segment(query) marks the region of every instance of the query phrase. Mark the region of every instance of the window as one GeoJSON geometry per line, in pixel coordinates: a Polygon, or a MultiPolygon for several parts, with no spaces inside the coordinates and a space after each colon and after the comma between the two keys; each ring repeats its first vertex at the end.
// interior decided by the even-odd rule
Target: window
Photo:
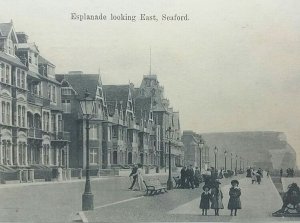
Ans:
{"type": "Polygon", "coordinates": [[[56,115],[51,115],[51,127],[53,132],[56,132],[57,131],[56,124],[56,115]]]}
{"type": "Polygon", "coordinates": [[[48,99],[51,100],[51,91],[52,89],[50,84],[48,84],[48,99]]]}
{"type": "Polygon", "coordinates": [[[29,55],[29,63],[32,64],[32,56],[30,52],[29,55]]]}
{"type": "Polygon", "coordinates": [[[26,127],[25,124],[25,114],[26,114],[25,110],[25,106],[23,106],[22,109],[22,127],[26,127]]]}
{"type": "Polygon", "coordinates": [[[49,114],[48,112],[43,112],[43,122],[44,126],[42,127],[44,127],[44,131],[50,132],[49,131],[49,117],[50,119],[49,114]]]}
{"type": "Polygon", "coordinates": [[[20,87],[21,83],[20,85],[21,74],[20,69],[17,69],[17,87],[20,87]]]}
{"type": "Polygon", "coordinates": [[[6,104],[6,113],[7,111],[6,115],[7,117],[6,118],[8,119],[6,119],[8,126],[10,123],[10,104],[8,101],[6,104]]]}
{"type": "Polygon", "coordinates": [[[93,148],[91,149],[90,150],[90,164],[97,164],[98,162],[98,149],[97,148],[93,148]]]}
{"type": "Polygon", "coordinates": [[[5,79],[5,67],[4,63],[0,63],[0,68],[1,82],[6,82],[4,81],[5,79]]]}
{"type": "Polygon", "coordinates": [[[54,86],[52,86],[53,90],[52,88],[52,100],[55,104],[56,102],[56,87],[54,86]]]}
{"type": "Polygon", "coordinates": [[[2,123],[5,124],[6,123],[5,118],[6,107],[6,103],[4,102],[2,102],[2,123]]]}
{"type": "Polygon", "coordinates": [[[58,118],[58,130],[59,132],[62,131],[63,127],[63,122],[62,117],[59,113],[58,118]]]}
{"type": "Polygon", "coordinates": [[[22,106],[18,105],[18,111],[17,109],[18,119],[18,126],[21,127],[21,107],[22,106]]]}
{"type": "Polygon", "coordinates": [[[90,135],[90,139],[98,139],[98,125],[92,124],[90,127],[89,133],[90,135]]]}
{"type": "Polygon", "coordinates": [[[25,89],[26,87],[25,88],[26,78],[25,73],[23,70],[21,73],[21,88],[25,89]]]}
{"type": "Polygon", "coordinates": [[[44,164],[47,165],[49,164],[49,160],[50,146],[49,144],[44,144],[43,147],[43,152],[44,164]]]}
{"type": "Polygon", "coordinates": [[[6,78],[5,82],[8,84],[10,84],[10,68],[7,64],[6,66],[6,71],[5,75],[6,73],[6,78]]]}
{"type": "Polygon", "coordinates": [[[117,126],[113,126],[112,129],[112,136],[113,138],[117,138],[118,136],[118,127],[117,126]]]}
{"type": "Polygon", "coordinates": [[[62,90],[62,95],[72,95],[72,89],[68,87],[66,87],[62,88],[61,92],[62,90]]]}
{"type": "Polygon", "coordinates": [[[69,100],[62,100],[62,106],[64,113],[71,113],[71,101],[69,100]]]}
{"type": "Polygon", "coordinates": [[[10,55],[14,55],[14,46],[13,42],[10,38],[7,40],[8,52],[10,55]]]}

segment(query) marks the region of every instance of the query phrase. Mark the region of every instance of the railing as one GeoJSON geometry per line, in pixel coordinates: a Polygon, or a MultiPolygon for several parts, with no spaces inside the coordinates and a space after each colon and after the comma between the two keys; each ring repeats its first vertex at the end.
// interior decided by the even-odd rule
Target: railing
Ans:
{"type": "Polygon", "coordinates": [[[31,138],[42,139],[42,131],[41,129],[31,128],[28,130],[28,137],[31,138]]]}
{"type": "Polygon", "coordinates": [[[51,140],[67,141],[70,141],[70,132],[66,132],[62,131],[60,132],[56,132],[52,134],[51,135],[51,140]]]}

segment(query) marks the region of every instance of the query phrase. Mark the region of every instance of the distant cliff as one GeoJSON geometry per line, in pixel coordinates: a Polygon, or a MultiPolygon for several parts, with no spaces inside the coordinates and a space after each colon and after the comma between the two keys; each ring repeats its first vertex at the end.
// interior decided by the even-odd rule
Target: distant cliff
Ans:
{"type": "MultiPolygon", "coordinates": [[[[216,145],[218,149],[217,158],[218,162],[217,163],[218,167],[224,167],[225,160],[223,151],[228,150],[227,161],[227,169],[231,169],[231,153],[233,153],[233,169],[236,165],[236,156],[245,158],[245,168],[247,165],[247,159],[257,167],[271,170],[276,169],[296,168],[296,154],[293,148],[287,143],[285,134],[281,132],[263,131],[265,132],[239,132],[217,133],[205,133],[201,134],[206,142],[207,145],[210,146],[210,156],[211,166],[214,166],[214,148],[216,145]]],[[[237,166],[240,167],[240,159],[238,159],[237,166]]]]}

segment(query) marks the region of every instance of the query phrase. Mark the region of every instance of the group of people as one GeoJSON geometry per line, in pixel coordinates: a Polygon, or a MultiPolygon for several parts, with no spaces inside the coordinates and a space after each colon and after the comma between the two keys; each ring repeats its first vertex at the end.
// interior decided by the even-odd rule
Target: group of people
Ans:
{"type": "MultiPolygon", "coordinates": [[[[294,169],[293,168],[289,168],[286,170],[287,176],[288,177],[294,177],[294,169]]],[[[281,178],[283,174],[283,170],[281,168],[280,173],[281,178]]]]}
{"type": "Polygon", "coordinates": [[[194,170],[192,165],[189,166],[188,167],[184,166],[181,170],[181,176],[180,181],[181,179],[180,185],[181,183],[181,188],[190,188],[194,189],[196,187],[197,189],[202,181],[202,178],[201,173],[198,167],[194,168],[196,169],[194,170]]]}
{"type": "MultiPolygon", "coordinates": [[[[215,215],[215,216],[219,216],[219,210],[224,208],[223,201],[222,203],[223,198],[223,194],[221,189],[219,180],[215,180],[214,185],[213,183],[211,187],[208,185],[206,183],[203,187],[204,192],[201,194],[201,198],[199,208],[202,209],[202,215],[207,215],[207,210],[211,208],[212,209],[214,209],[215,215]]],[[[240,198],[241,194],[241,190],[239,187],[239,181],[237,180],[232,180],[231,183],[231,187],[229,191],[229,197],[230,195],[229,201],[227,206],[230,211],[231,211],[230,215],[232,216],[236,216],[237,214],[237,210],[242,208],[241,207],[241,202],[240,198]]]]}
{"type": "Polygon", "coordinates": [[[251,172],[252,184],[253,184],[257,182],[259,184],[261,183],[263,176],[263,171],[260,167],[256,172],[255,170],[251,168],[251,172]]]}

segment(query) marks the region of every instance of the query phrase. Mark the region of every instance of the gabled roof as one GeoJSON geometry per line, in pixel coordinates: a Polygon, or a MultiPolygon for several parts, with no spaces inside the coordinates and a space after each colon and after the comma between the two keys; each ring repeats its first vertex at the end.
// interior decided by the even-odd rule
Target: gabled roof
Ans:
{"type": "MultiPolygon", "coordinates": [[[[129,85],[103,85],[103,91],[107,102],[110,103],[114,103],[114,109],[115,107],[115,102],[117,101],[119,106],[120,105],[122,105],[123,110],[126,110],[127,103],[129,95],[129,91],[130,87],[129,85]]],[[[120,108],[118,105],[119,108],[120,110],[120,108]]]]}
{"type": "Polygon", "coordinates": [[[149,119],[149,115],[151,110],[151,97],[139,97],[135,99],[134,108],[135,106],[135,116],[138,123],[139,123],[142,118],[147,120],[149,119]]]}
{"type": "Polygon", "coordinates": [[[86,90],[87,89],[90,94],[90,97],[95,98],[98,84],[99,76],[99,74],[65,74],[64,77],[65,80],[68,81],[68,82],[78,94],[79,98],[83,98],[86,90]]]}
{"type": "Polygon", "coordinates": [[[10,34],[12,27],[13,29],[13,24],[11,23],[0,23],[0,37],[6,37],[10,34]]]}

